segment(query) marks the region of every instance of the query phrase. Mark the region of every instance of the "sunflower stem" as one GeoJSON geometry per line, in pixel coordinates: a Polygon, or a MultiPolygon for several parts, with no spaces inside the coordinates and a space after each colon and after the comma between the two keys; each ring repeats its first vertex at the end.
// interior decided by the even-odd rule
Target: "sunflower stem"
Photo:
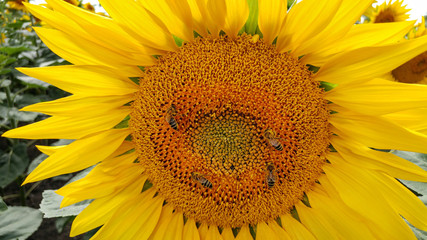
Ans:
{"type": "MultiPolygon", "coordinates": [[[[25,206],[27,205],[26,202],[26,193],[25,188],[26,187],[22,186],[20,188],[19,196],[20,196],[21,205],[25,206]]],[[[19,176],[17,180],[17,182],[20,186],[22,183],[23,181],[23,177],[21,176],[19,176]]]]}

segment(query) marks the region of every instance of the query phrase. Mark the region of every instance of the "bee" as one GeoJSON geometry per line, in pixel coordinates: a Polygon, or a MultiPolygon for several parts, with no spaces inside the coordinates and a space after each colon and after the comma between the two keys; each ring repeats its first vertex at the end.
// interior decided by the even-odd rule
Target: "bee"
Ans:
{"type": "Polygon", "coordinates": [[[176,106],[174,104],[170,104],[172,105],[167,109],[165,119],[168,124],[175,130],[179,129],[178,128],[178,124],[174,118],[177,114],[176,106]]]}
{"type": "Polygon", "coordinates": [[[267,169],[266,182],[268,187],[270,188],[274,187],[274,185],[277,179],[275,172],[275,168],[273,164],[272,163],[268,163],[267,165],[267,169]]]}
{"type": "Polygon", "coordinates": [[[196,172],[192,172],[191,175],[192,179],[198,182],[203,186],[208,188],[212,188],[212,183],[204,177],[206,176],[204,175],[196,172]]]}
{"type": "Polygon", "coordinates": [[[268,143],[276,149],[276,150],[281,151],[283,150],[283,146],[279,140],[278,139],[280,138],[276,137],[276,133],[271,129],[266,129],[264,133],[264,137],[267,139],[268,143]]]}

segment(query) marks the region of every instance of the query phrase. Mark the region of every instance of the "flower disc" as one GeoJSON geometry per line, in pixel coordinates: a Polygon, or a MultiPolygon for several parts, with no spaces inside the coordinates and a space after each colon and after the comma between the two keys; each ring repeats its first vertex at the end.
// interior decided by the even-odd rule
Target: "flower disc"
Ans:
{"type": "Polygon", "coordinates": [[[140,80],[140,90],[136,93],[130,125],[139,160],[146,170],[149,179],[161,195],[178,210],[199,222],[221,226],[239,227],[245,224],[252,224],[273,219],[290,211],[296,202],[302,199],[304,192],[311,188],[321,173],[329,143],[328,111],[323,90],[313,78],[312,73],[296,59],[285,53],[278,53],[274,47],[246,34],[233,40],[227,37],[198,39],[192,43],[187,43],[177,52],[163,55],[154,66],[146,68],[144,75],[140,80]]]}

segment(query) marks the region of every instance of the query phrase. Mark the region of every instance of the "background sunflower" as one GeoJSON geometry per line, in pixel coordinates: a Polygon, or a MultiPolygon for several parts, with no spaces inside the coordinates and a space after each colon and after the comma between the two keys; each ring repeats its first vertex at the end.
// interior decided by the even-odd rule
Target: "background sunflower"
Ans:
{"type": "Polygon", "coordinates": [[[84,209],[74,221],[71,234],[76,235],[104,225],[92,238],[122,239],[169,238],[200,238],[227,239],[276,238],[327,239],[336,237],[381,238],[412,238],[412,234],[400,215],[419,228],[426,230],[425,207],[415,196],[394,178],[426,182],[426,173],[418,167],[388,152],[374,149],[396,149],[425,152],[423,126],[419,121],[401,120],[422,115],[425,107],[425,87],[384,81],[378,78],[426,49],[426,37],[398,43],[411,27],[411,23],[392,23],[385,25],[352,25],[371,3],[367,1],[361,5],[341,1],[319,5],[316,1],[304,0],[286,13],[288,7],[279,2],[217,2],[189,1],[180,5],[168,1],[140,2],[128,1],[118,6],[112,1],[102,2],[113,19],[92,14],[61,1],[47,1],[54,10],[28,5],[29,9],[50,27],[35,30],[50,48],[74,65],[39,68],[35,69],[21,68],[22,72],[55,85],[73,95],[25,107],[23,111],[37,111],[53,116],[42,121],[6,132],[6,137],[77,139],[68,145],[37,147],[48,156],[26,179],[26,183],[76,171],[96,165],[56,192],[63,196],[62,206],[78,204],[64,210],[50,211],[48,200],[57,197],[48,191],[42,209],[49,216],[73,215],[84,209]],[[138,24],[141,17],[152,24],[144,25],[138,24]],[[395,95],[393,101],[383,96],[395,95]],[[306,11],[313,12],[307,20],[306,11]]]}

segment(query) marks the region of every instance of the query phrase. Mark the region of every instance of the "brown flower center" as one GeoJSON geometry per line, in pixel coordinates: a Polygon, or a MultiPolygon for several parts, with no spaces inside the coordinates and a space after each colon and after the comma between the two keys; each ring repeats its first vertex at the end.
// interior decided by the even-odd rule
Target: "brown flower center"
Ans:
{"type": "Polygon", "coordinates": [[[376,17],[374,23],[380,23],[395,22],[395,14],[392,9],[388,9],[384,9],[384,10],[380,12],[379,13],[376,17]]]}
{"type": "Polygon", "coordinates": [[[395,79],[400,82],[407,83],[417,83],[424,79],[427,75],[427,52],[424,52],[402,65],[392,71],[392,74],[395,79]]]}
{"type": "Polygon", "coordinates": [[[296,202],[302,199],[304,192],[311,188],[321,173],[329,143],[329,131],[327,102],[323,98],[324,92],[313,78],[312,73],[296,59],[285,53],[278,53],[274,46],[256,40],[250,36],[245,35],[233,40],[227,37],[198,39],[181,47],[179,51],[162,56],[156,65],[145,69],[144,75],[140,80],[140,90],[136,94],[130,121],[133,139],[140,162],[145,169],[149,180],[165,200],[183,213],[199,222],[220,226],[240,227],[244,224],[254,224],[276,218],[290,211],[296,202]]]}

